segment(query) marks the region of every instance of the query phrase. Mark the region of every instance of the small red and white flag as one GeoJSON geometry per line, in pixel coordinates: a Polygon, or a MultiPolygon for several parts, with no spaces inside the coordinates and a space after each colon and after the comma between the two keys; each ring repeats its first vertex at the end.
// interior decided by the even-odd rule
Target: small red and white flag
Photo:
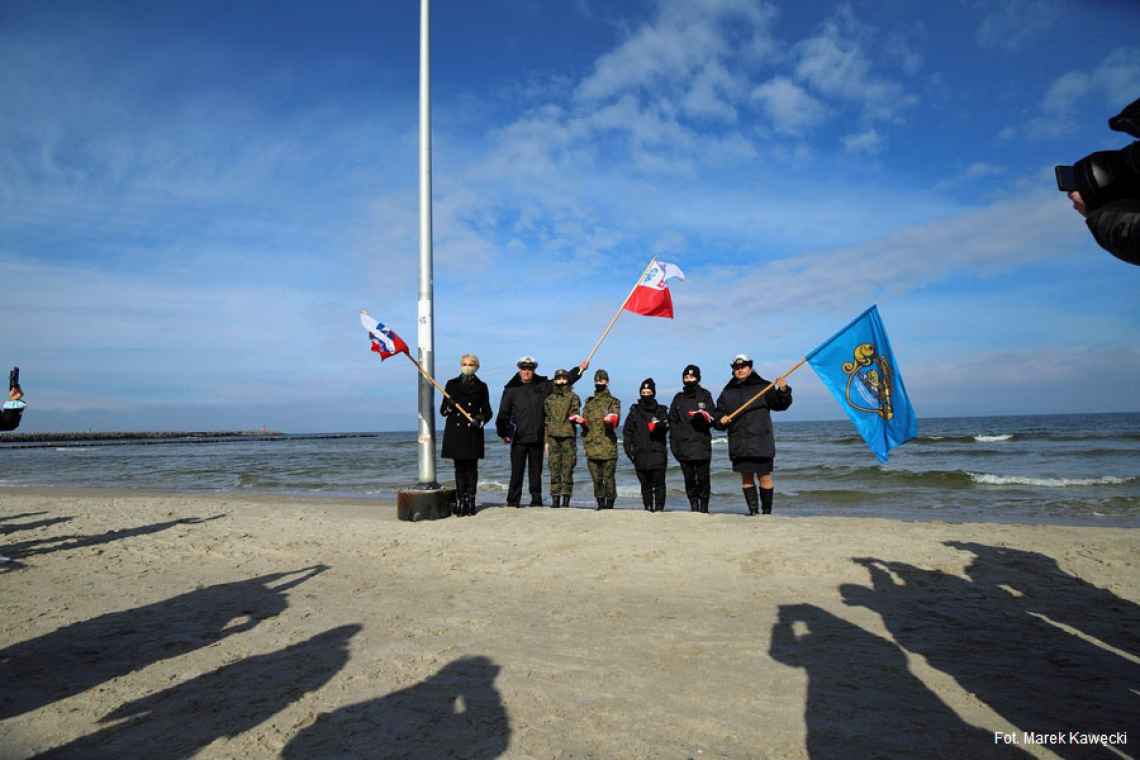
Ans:
{"type": "Polygon", "coordinates": [[[381,361],[399,353],[410,354],[407,344],[392,330],[376,320],[365,310],[361,310],[360,319],[363,326],[368,331],[371,343],[371,350],[379,354],[381,361]]]}
{"type": "Polygon", "coordinates": [[[654,260],[626,302],[625,309],[641,315],[668,318],[674,318],[673,306],[667,280],[674,278],[684,280],[684,275],[681,269],[675,264],[654,260]]]}

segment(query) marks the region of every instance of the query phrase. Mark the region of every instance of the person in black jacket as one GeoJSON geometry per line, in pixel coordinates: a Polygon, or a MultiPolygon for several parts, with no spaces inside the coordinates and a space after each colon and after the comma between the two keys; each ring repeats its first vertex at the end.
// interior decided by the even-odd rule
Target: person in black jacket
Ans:
{"type": "MultiPolygon", "coordinates": [[[[507,506],[520,507],[523,473],[528,470],[531,506],[542,506],[542,472],[545,436],[545,399],[555,390],[552,381],[546,377],[534,374],[538,364],[532,356],[523,356],[517,363],[518,371],[505,386],[496,420],[496,430],[499,437],[510,446],[511,474],[507,497],[507,506]]],[[[584,361],[568,373],[568,385],[574,385],[588,366],[588,362],[584,361]]]]}
{"type": "Polygon", "coordinates": [[[20,424],[24,410],[27,405],[23,399],[24,395],[19,383],[19,368],[15,367],[10,374],[10,388],[8,401],[3,403],[2,410],[0,410],[0,431],[10,431],[18,428],[20,424]]]}
{"type": "Polygon", "coordinates": [[[644,509],[652,512],[665,511],[667,454],[666,441],[668,426],[668,409],[656,401],[655,382],[651,377],[641,383],[639,401],[631,406],[623,430],[623,448],[634,466],[640,483],[644,509]]]}
{"type": "Polygon", "coordinates": [[[714,420],[712,413],[716,407],[710,392],[700,385],[701,374],[699,366],[689,364],[682,372],[683,390],[675,395],[669,409],[670,447],[683,472],[686,491],[692,512],[707,513],[711,491],[710,480],[711,436],[710,429],[714,420]]]}
{"type": "Polygon", "coordinates": [[[770,411],[783,411],[790,407],[792,400],[791,388],[780,378],[772,390],[754,402],[729,422],[728,416],[770,383],[753,371],[751,357],[739,353],[732,362],[733,378],[726,385],[717,400],[717,427],[728,430],[729,452],[734,471],[741,474],[743,491],[750,515],[757,515],[761,504],[764,514],[771,514],[774,491],[773,471],[775,448],[770,411]],[[755,483],[755,476],[759,476],[759,495],[755,483]]]}
{"type": "Polygon", "coordinates": [[[439,413],[446,419],[441,456],[454,460],[457,503],[454,513],[459,516],[475,515],[476,511],[476,494],[478,479],[478,460],[484,457],[484,425],[492,419],[488,388],[476,375],[480,360],[473,354],[464,354],[460,361],[460,375],[447,381],[445,389],[450,398],[444,396],[439,413]],[[473,424],[456,408],[461,406],[474,420],[473,424]]]}

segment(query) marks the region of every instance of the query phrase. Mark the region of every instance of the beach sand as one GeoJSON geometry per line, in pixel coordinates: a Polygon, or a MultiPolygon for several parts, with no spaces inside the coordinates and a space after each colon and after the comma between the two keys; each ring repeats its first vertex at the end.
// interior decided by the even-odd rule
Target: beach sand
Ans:
{"type": "Polygon", "coordinates": [[[19,560],[0,576],[0,756],[159,758],[492,757],[544,758],[1119,757],[1096,746],[1027,745],[1021,731],[1128,732],[1123,757],[1140,754],[1140,531],[1122,529],[823,518],[490,508],[473,517],[412,524],[397,521],[391,505],[238,496],[12,489],[0,491],[0,553],[19,560]],[[994,731],[1013,733],[1017,744],[995,743],[994,731]]]}

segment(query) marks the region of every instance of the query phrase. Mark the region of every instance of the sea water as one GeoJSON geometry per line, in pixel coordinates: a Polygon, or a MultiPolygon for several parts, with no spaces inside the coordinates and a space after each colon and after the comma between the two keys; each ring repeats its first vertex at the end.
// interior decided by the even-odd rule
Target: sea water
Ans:
{"type": "MultiPolygon", "coordinates": [[[[956,521],[1038,522],[1140,527],[1140,414],[948,418],[921,420],[919,437],[892,452],[889,464],[880,465],[847,421],[781,422],[776,415],[776,513],[799,515],[868,516],[956,521]]],[[[176,441],[120,443],[68,442],[32,448],[0,439],[0,486],[96,487],[174,491],[281,494],[393,501],[397,490],[413,485],[417,474],[417,445],[414,431],[325,436],[284,436],[267,440],[176,441]]],[[[718,434],[713,443],[711,511],[745,513],[739,476],[731,471],[726,438],[718,434]]],[[[479,463],[479,500],[482,505],[502,505],[509,479],[508,447],[487,430],[487,457],[479,463]]],[[[640,508],[640,492],[634,469],[622,454],[617,468],[618,508],[640,508]]],[[[573,505],[585,508],[595,505],[584,455],[579,447],[573,505]]],[[[669,510],[688,510],[680,468],[671,459],[667,477],[669,510]]],[[[437,460],[440,482],[453,478],[449,460],[437,460]]],[[[549,504],[549,483],[544,471],[544,497],[549,504]]],[[[524,505],[530,498],[524,482],[524,505]]]]}

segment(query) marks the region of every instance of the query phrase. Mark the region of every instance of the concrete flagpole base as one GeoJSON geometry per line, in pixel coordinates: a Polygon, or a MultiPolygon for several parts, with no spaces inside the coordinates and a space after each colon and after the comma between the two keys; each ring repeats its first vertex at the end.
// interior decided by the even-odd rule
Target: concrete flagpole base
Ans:
{"type": "Polygon", "coordinates": [[[435,487],[418,487],[397,491],[397,516],[400,521],[415,521],[440,519],[450,517],[456,504],[456,489],[450,484],[443,485],[431,484],[435,487]]]}

